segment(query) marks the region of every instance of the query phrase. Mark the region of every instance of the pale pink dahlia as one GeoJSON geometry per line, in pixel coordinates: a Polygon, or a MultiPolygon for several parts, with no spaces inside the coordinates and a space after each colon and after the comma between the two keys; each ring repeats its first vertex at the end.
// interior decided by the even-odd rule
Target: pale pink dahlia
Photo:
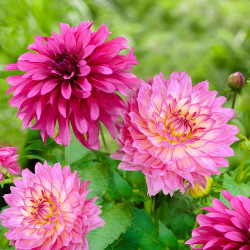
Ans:
{"type": "Polygon", "coordinates": [[[7,77],[7,82],[12,86],[7,93],[14,92],[13,96],[8,103],[12,106],[19,108],[18,116],[23,122],[23,129],[28,126],[33,129],[40,129],[43,140],[46,141],[47,136],[54,137],[55,133],[55,126],[58,121],[59,127],[59,132],[55,139],[58,144],[68,145],[71,139],[70,128],[70,122],[77,138],[83,145],[89,148],[95,149],[99,149],[99,129],[98,120],[102,122],[107,128],[114,139],[116,134],[114,129],[113,120],[118,119],[119,109],[125,107],[122,99],[114,92],[119,90],[122,94],[126,94],[126,89],[133,89],[140,80],[133,74],[129,72],[137,62],[132,50],[126,55],[118,55],[121,50],[129,48],[125,38],[118,37],[107,42],[106,41],[110,33],[106,25],[101,25],[97,32],[92,32],[90,29],[93,23],[86,21],[77,26],[71,27],[67,24],[61,24],[61,35],[52,32],[52,37],[45,37],[35,36],[35,43],[29,45],[28,48],[36,52],[28,52],[20,56],[16,64],[7,65],[5,69],[12,70],[19,70],[27,73],[24,74],[7,77]]]}
{"type": "Polygon", "coordinates": [[[1,182],[4,178],[4,174],[1,170],[1,168],[5,168],[9,174],[16,175],[20,174],[21,170],[17,160],[18,159],[17,148],[15,147],[0,147],[0,180],[1,182]]]}
{"type": "Polygon", "coordinates": [[[199,223],[200,227],[193,229],[192,238],[185,243],[187,244],[191,244],[192,249],[223,250],[250,250],[250,199],[242,195],[238,195],[234,197],[227,191],[222,191],[223,195],[230,203],[231,209],[226,206],[218,199],[214,199],[213,202],[212,207],[204,207],[203,209],[210,212],[206,214],[199,214],[197,217],[197,222],[199,223]]]}
{"type": "Polygon", "coordinates": [[[69,165],[62,169],[59,162],[51,168],[45,161],[44,165],[37,163],[35,167],[35,174],[31,173],[28,169],[23,170],[22,174],[23,180],[14,179],[14,183],[16,187],[11,187],[11,194],[4,195],[4,199],[11,208],[4,209],[0,216],[3,226],[10,229],[5,235],[9,239],[11,244],[15,245],[16,249],[37,249],[55,250],[59,249],[76,250],[84,250],[88,249],[88,242],[86,236],[89,231],[104,225],[103,219],[98,216],[101,212],[100,207],[94,204],[97,197],[86,200],[86,196],[90,190],[87,190],[90,181],[82,181],[78,177],[77,172],[71,173],[69,165]]]}
{"type": "Polygon", "coordinates": [[[223,97],[216,98],[217,91],[208,91],[208,81],[199,83],[192,87],[191,78],[184,72],[178,73],[174,72],[170,76],[168,80],[164,79],[162,74],[157,75],[146,83],[141,84],[137,91],[129,94],[127,110],[122,113],[123,122],[117,122],[118,136],[117,140],[121,148],[111,156],[122,161],[118,168],[131,171],[140,170],[145,174],[148,188],[148,193],[155,196],[161,189],[166,194],[172,194],[177,187],[184,193],[184,187],[183,178],[193,185],[196,183],[205,187],[206,182],[206,178],[219,173],[218,167],[228,167],[228,161],[224,158],[235,154],[233,150],[228,146],[238,139],[234,135],[238,132],[238,128],[232,125],[225,124],[234,116],[234,111],[229,108],[222,108],[221,106],[227,98],[223,97]]]}

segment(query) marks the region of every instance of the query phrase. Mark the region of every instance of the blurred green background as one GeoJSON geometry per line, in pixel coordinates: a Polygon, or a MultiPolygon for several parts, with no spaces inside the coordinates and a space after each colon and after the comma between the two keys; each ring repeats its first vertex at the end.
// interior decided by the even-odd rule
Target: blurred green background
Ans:
{"type": "MultiPolygon", "coordinates": [[[[221,94],[227,94],[223,91],[227,86],[227,79],[230,74],[236,71],[241,71],[247,79],[250,75],[250,58],[249,54],[250,48],[250,0],[157,0],[70,0],[0,0],[0,145],[10,145],[21,146],[25,137],[21,129],[21,123],[16,117],[17,110],[8,106],[8,100],[10,96],[6,97],[4,95],[9,86],[5,80],[6,76],[11,73],[4,70],[6,64],[15,62],[20,54],[25,52],[27,45],[33,42],[36,34],[43,36],[49,36],[52,31],[59,32],[59,22],[65,22],[71,25],[77,25],[84,20],[91,20],[96,21],[92,30],[96,30],[101,23],[107,24],[112,33],[110,37],[125,36],[130,46],[135,47],[135,54],[140,64],[134,67],[134,71],[140,78],[145,79],[150,76],[163,72],[165,77],[173,71],[186,71],[193,78],[193,84],[208,78],[211,90],[215,89],[221,94]]],[[[236,99],[236,109],[239,117],[243,111],[247,116],[247,126],[249,125],[250,95],[249,86],[246,86],[242,95],[236,99]]],[[[226,105],[231,105],[231,99],[226,105]]]]}

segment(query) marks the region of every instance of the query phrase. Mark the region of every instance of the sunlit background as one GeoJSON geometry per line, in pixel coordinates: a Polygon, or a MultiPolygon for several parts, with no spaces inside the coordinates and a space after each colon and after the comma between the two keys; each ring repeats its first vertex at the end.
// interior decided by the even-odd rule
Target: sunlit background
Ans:
{"type": "MultiPolygon", "coordinates": [[[[216,90],[221,94],[227,95],[227,92],[223,92],[227,87],[227,79],[230,74],[236,71],[241,71],[247,79],[250,75],[250,4],[248,0],[179,0],[86,0],[0,0],[0,7],[0,134],[0,145],[8,145],[21,146],[24,139],[21,129],[21,123],[16,117],[17,110],[8,106],[7,102],[9,98],[4,96],[8,86],[5,80],[6,76],[11,73],[4,70],[6,64],[15,62],[20,54],[24,53],[28,44],[34,42],[34,35],[49,36],[51,32],[59,32],[59,23],[63,22],[76,25],[85,20],[92,20],[96,22],[91,30],[97,30],[100,24],[107,24],[111,33],[110,39],[120,35],[126,37],[130,46],[135,48],[135,54],[140,64],[134,67],[134,71],[140,78],[145,79],[150,76],[163,72],[166,78],[172,71],[186,71],[193,78],[193,84],[207,79],[210,83],[210,90],[216,90]]],[[[238,113],[245,112],[249,118],[250,95],[249,86],[244,89],[242,95],[236,99],[236,109],[238,113]]],[[[230,106],[232,99],[225,105],[230,106]]]]}

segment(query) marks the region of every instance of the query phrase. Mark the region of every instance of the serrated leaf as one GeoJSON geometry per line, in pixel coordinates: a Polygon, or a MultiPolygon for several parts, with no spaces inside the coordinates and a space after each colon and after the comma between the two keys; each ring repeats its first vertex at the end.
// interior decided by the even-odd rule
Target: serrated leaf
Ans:
{"type": "Polygon", "coordinates": [[[100,197],[105,189],[108,185],[110,178],[110,171],[108,167],[103,163],[97,163],[92,161],[88,161],[86,165],[84,160],[82,161],[81,161],[76,164],[72,164],[71,167],[71,171],[76,170],[79,176],[80,177],[84,180],[89,180],[91,181],[89,187],[89,188],[93,190],[89,193],[87,197],[90,198],[96,196],[100,197]]]}
{"type": "Polygon", "coordinates": [[[125,241],[122,235],[121,237],[106,248],[104,249],[107,250],[129,250],[127,249],[132,250],[138,250],[138,247],[134,245],[130,242],[129,243],[126,239],[125,241]]]}
{"type": "Polygon", "coordinates": [[[105,249],[109,245],[119,238],[121,234],[126,232],[127,228],[131,225],[132,219],[132,209],[128,204],[124,203],[108,203],[102,208],[102,212],[101,216],[105,221],[106,223],[104,227],[98,228],[90,232],[87,237],[89,244],[89,249],[100,250],[105,249]]]}
{"type": "Polygon", "coordinates": [[[193,228],[195,223],[196,217],[194,214],[183,213],[179,213],[178,215],[174,217],[170,225],[171,228],[174,234],[179,237],[182,238],[186,237],[186,235],[191,233],[191,231],[193,228]]]}
{"type": "Polygon", "coordinates": [[[120,196],[126,198],[124,199],[128,199],[132,194],[132,188],[126,180],[115,171],[113,173],[113,177],[111,181],[111,188],[120,195],[120,196]]]}
{"type": "Polygon", "coordinates": [[[173,232],[169,229],[161,222],[159,222],[159,240],[162,245],[170,249],[170,250],[174,250],[178,249],[178,242],[176,237],[173,232]]]}
{"type": "Polygon", "coordinates": [[[161,246],[159,239],[158,231],[157,230],[149,215],[143,210],[138,209],[134,208],[133,212],[134,216],[134,218],[131,226],[127,231],[123,237],[126,241],[130,242],[132,245],[136,246],[141,249],[148,250],[161,250],[165,249],[161,246]]]}

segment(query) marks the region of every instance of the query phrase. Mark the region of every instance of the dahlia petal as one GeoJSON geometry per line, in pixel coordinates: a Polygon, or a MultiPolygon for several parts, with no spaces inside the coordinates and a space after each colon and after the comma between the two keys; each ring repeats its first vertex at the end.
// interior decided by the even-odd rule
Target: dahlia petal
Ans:
{"type": "Polygon", "coordinates": [[[76,40],[74,34],[71,32],[67,32],[65,36],[65,42],[66,50],[70,53],[74,53],[74,52],[76,45],[76,40]]]}
{"type": "Polygon", "coordinates": [[[91,71],[96,73],[101,74],[108,75],[113,73],[113,71],[109,68],[105,66],[101,66],[97,65],[98,66],[93,66],[91,67],[91,71]]]}
{"type": "Polygon", "coordinates": [[[5,69],[8,70],[18,70],[17,65],[18,64],[9,64],[5,66],[5,69]]]}
{"type": "Polygon", "coordinates": [[[57,80],[53,79],[51,79],[44,83],[41,89],[41,95],[44,95],[52,91],[58,84],[57,80]]]}
{"type": "Polygon", "coordinates": [[[116,91],[116,87],[112,84],[110,82],[106,82],[100,81],[96,79],[92,79],[92,81],[91,81],[93,86],[94,86],[100,90],[107,93],[114,93],[112,92],[116,91]]]}
{"type": "Polygon", "coordinates": [[[100,111],[99,106],[97,100],[96,100],[93,98],[88,98],[88,100],[87,101],[90,108],[90,116],[92,120],[97,120],[99,116],[100,111]]]}
{"type": "Polygon", "coordinates": [[[62,84],[61,89],[61,93],[64,98],[68,100],[69,100],[72,92],[72,89],[69,82],[68,81],[64,81],[62,84]]]}
{"type": "Polygon", "coordinates": [[[110,115],[103,111],[101,113],[100,111],[99,119],[105,126],[108,130],[112,138],[115,139],[116,135],[116,132],[114,128],[112,119],[110,115]]]}
{"type": "Polygon", "coordinates": [[[62,116],[59,115],[58,121],[59,123],[59,134],[58,134],[62,143],[62,144],[66,146],[70,144],[71,138],[71,134],[69,126],[69,120],[65,120],[62,116]]]}
{"type": "Polygon", "coordinates": [[[14,76],[10,76],[6,78],[6,80],[11,86],[15,86],[19,84],[25,80],[22,78],[22,75],[16,75],[14,76]]]}
{"type": "Polygon", "coordinates": [[[70,26],[68,24],[62,23],[60,25],[61,32],[61,36],[64,38],[68,32],[70,28],[70,26]]]}
{"type": "Polygon", "coordinates": [[[102,44],[107,40],[109,33],[109,31],[107,25],[102,24],[99,28],[98,31],[94,32],[92,37],[91,40],[91,44],[95,44],[93,45],[98,46],[102,44]]]}
{"type": "Polygon", "coordinates": [[[246,236],[240,232],[238,231],[234,231],[230,232],[227,232],[224,236],[229,239],[236,242],[244,242],[248,240],[246,236]]]}
{"type": "Polygon", "coordinates": [[[89,43],[91,38],[91,31],[88,29],[83,32],[81,34],[77,40],[76,49],[76,53],[80,53],[80,51],[86,47],[89,43]]]}
{"type": "Polygon", "coordinates": [[[35,42],[36,48],[41,54],[45,55],[49,55],[47,46],[46,45],[43,40],[40,36],[36,35],[35,38],[35,42]]]}
{"type": "Polygon", "coordinates": [[[71,106],[75,115],[75,123],[76,127],[80,133],[85,134],[87,132],[88,128],[88,124],[80,108],[80,103],[75,100],[74,103],[72,100],[71,105],[71,106]],[[80,115],[77,115],[78,114],[80,115]]]}

